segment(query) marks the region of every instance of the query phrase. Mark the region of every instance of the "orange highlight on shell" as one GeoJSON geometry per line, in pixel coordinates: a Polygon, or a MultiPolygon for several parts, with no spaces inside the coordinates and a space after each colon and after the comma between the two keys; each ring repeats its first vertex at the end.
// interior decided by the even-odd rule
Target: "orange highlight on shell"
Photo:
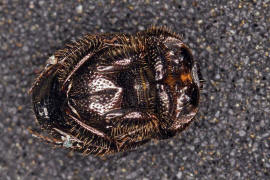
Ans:
{"type": "Polygon", "coordinates": [[[191,74],[189,73],[184,73],[186,74],[181,74],[180,77],[181,81],[185,83],[187,82],[191,82],[192,80],[191,74]]]}

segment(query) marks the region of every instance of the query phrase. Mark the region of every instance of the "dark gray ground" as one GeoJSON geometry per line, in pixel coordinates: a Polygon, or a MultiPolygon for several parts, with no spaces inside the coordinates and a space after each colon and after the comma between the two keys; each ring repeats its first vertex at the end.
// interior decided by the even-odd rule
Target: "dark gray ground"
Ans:
{"type": "Polygon", "coordinates": [[[270,0],[265,0],[204,0],[166,1],[136,0],[87,1],[79,0],[75,1],[19,0],[0,0],[0,138],[0,180],[65,179],[163,179],[270,179],[270,70],[270,0]],[[54,149],[32,137],[27,130],[28,127],[37,127],[31,110],[30,97],[27,93],[39,69],[43,67],[47,58],[56,50],[62,47],[65,43],[86,33],[105,32],[135,32],[139,30],[143,30],[153,24],[158,25],[165,25],[184,36],[184,41],[192,48],[195,58],[199,61],[205,81],[200,110],[196,120],[187,131],[172,139],[160,142],[152,142],[133,152],[120,154],[102,159],[90,156],[84,157],[75,153],[70,153],[64,149],[54,149]]]}

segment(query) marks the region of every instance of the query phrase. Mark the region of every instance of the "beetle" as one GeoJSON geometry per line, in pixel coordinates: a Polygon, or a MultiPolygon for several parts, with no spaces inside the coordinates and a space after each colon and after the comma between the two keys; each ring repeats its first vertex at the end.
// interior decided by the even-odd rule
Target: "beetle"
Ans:
{"type": "Polygon", "coordinates": [[[129,150],[137,147],[153,139],[166,139],[174,136],[185,129],[192,121],[198,111],[202,78],[198,64],[194,59],[190,50],[183,42],[181,36],[164,27],[152,27],[146,30],[133,34],[117,33],[89,34],[57,51],[48,59],[46,67],[36,79],[31,88],[33,109],[37,120],[42,130],[47,131],[47,136],[31,131],[37,137],[51,144],[68,148],[86,154],[91,154],[101,156],[129,150]]]}

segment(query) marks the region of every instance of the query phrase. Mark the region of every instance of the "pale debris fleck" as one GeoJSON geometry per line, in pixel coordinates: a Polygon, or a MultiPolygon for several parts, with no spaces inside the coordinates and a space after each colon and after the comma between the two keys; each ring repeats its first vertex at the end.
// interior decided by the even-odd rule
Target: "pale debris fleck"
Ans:
{"type": "Polygon", "coordinates": [[[61,136],[61,139],[64,141],[63,144],[64,147],[68,148],[72,147],[72,141],[71,143],[70,136],[68,135],[64,136],[61,136]]]}
{"type": "Polygon", "coordinates": [[[54,55],[52,55],[52,57],[51,55],[47,61],[47,64],[54,65],[52,64],[57,64],[57,57],[56,59],[54,55]]]}

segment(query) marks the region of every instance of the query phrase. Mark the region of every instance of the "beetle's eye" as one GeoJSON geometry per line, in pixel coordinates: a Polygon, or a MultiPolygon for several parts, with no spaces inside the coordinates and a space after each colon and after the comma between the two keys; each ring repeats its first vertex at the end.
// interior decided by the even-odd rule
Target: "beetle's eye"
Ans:
{"type": "Polygon", "coordinates": [[[199,90],[198,86],[194,85],[196,84],[191,84],[186,92],[186,95],[189,97],[190,101],[189,99],[188,103],[194,106],[197,106],[199,102],[199,90]]]}
{"type": "Polygon", "coordinates": [[[164,44],[167,49],[167,53],[166,57],[167,57],[168,64],[172,65],[171,66],[172,73],[186,72],[191,71],[193,64],[194,64],[192,55],[190,51],[183,43],[183,42],[178,39],[168,37],[164,42],[164,44]]]}
{"type": "Polygon", "coordinates": [[[188,69],[191,69],[193,65],[193,61],[192,56],[190,52],[187,48],[188,47],[182,47],[180,50],[179,60],[180,59],[181,59],[182,65],[183,66],[188,69]]]}

